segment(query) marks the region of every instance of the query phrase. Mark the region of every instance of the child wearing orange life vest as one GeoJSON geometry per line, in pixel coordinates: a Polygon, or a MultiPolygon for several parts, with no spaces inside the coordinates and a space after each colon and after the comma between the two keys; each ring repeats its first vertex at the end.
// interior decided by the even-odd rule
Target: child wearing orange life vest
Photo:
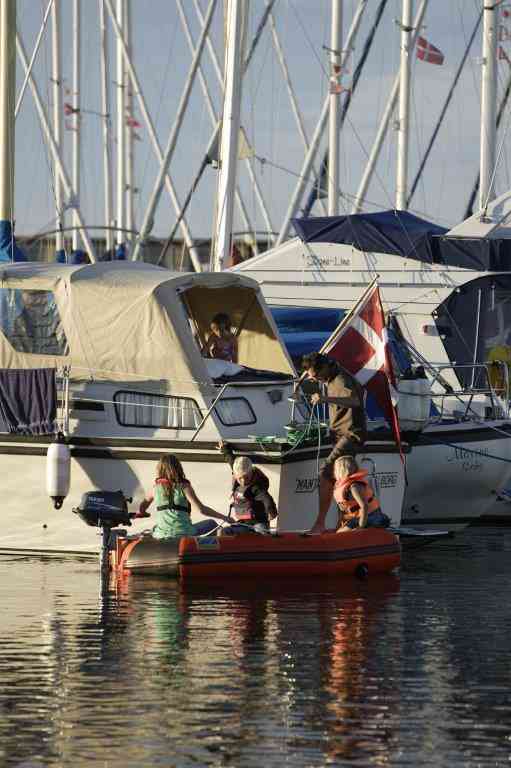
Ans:
{"type": "Polygon", "coordinates": [[[367,471],[360,469],[355,459],[351,456],[342,456],[335,461],[334,466],[335,483],[334,488],[334,497],[339,507],[339,520],[336,528],[337,532],[367,527],[388,527],[390,523],[389,517],[381,511],[380,505],[367,479],[367,471]]]}

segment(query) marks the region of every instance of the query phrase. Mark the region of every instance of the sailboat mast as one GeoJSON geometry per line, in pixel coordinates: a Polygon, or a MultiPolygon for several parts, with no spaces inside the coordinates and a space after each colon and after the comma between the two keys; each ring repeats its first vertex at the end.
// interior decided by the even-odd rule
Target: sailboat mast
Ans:
{"type": "MultiPolygon", "coordinates": [[[[125,135],[125,142],[126,158],[125,162],[126,184],[126,210],[125,214],[126,222],[126,229],[131,232],[134,228],[134,146],[133,129],[127,120],[133,119],[133,91],[129,81],[129,77],[126,66],[124,66],[124,79],[126,86],[126,110],[124,123],[125,135]]],[[[129,55],[131,55],[132,45],[132,15],[131,0],[126,0],[125,9],[125,37],[129,55]]],[[[127,239],[131,240],[133,236],[126,232],[127,239]]]]}
{"type": "Polygon", "coordinates": [[[494,172],[495,162],[496,128],[496,90],[497,14],[496,3],[489,4],[483,0],[483,50],[482,73],[481,117],[479,206],[483,216],[492,196],[492,180],[494,172]]]}
{"type": "Polygon", "coordinates": [[[246,27],[244,21],[248,12],[248,0],[228,0],[226,15],[226,45],[224,79],[224,103],[220,149],[220,165],[217,196],[217,216],[215,229],[213,267],[215,271],[221,271],[230,253],[232,234],[234,195],[236,183],[236,173],[241,107],[241,87],[243,67],[244,31],[246,27]]]}
{"type": "Polygon", "coordinates": [[[333,216],[339,215],[339,164],[340,130],[341,57],[342,35],[342,0],[332,0],[332,16],[330,58],[329,122],[328,188],[328,215],[333,216]]]}
{"type": "MultiPolygon", "coordinates": [[[[319,119],[301,167],[298,180],[283,221],[277,241],[276,246],[281,245],[287,237],[290,227],[291,218],[296,215],[300,205],[306,185],[307,185],[320,141],[324,132],[329,114],[329,95],[327,95],[322,107],[319,119]]],[[[359,29],[367,3],[361,0],[353,17],[344,47],[344,53],[342,57],[342,64],[346,61],[348,53],[352,47],[359,29]]]]}
{"type": "MultiPolygon", "coordinates": [[[[125,214],[125,190],[126,186],[125,179],[125,81],[124,76],[125,70],[123,48],[118,38],[116,53],[117,70],[116,74],[117,86],[117,222],[116,241],[119,246],[124,242],[125,214]]],[[[124,0],[117,0],[116,7],[117,22],[120,28],[121,37],[125,37],[125,25],[124,0]]]]}
{"type": "Polygon", "coordinates": [[[104,0],[99,0],[100,35],[101,39],[101,53],[100,57],[101,77],[101,106],[103,129],[103,160],[104,182],[104,202],[106,233],[106,251],[111,252],[113,248],[112,221],[112,184],[110,142],[111,120],[109,94],[108,71],[108,38],[106,22],[104,0]]]}
{"type": "MultiPolygon", "coordinates": [[[[81,129],[80,106],[81,98],[80,94],[81,84],[81,0],[73,0],[73,91],[72,98],[73,114],[72,118],[73,126],[72,155],[72,183],[76,203],[80,204],[80,173],[81,151],[81,129]]],[[[79,219],[75,208],[73,212],[73,224],[72,245],[73,251],[78,250],[80,243],[79,219]]]]}
{"type": "Polygon", "coordinates": [[[409,130],[410,84],[411,54],[413,49],[412,36],[413,29],[412,24],[413,0],[403,0],[402,7],[401,35],[400,70],[399,107],[398,130],[397,157],[396,194],[395,206],[397,210],[406,210],[407,204],[408,166],[409,130]]]}
{"type": "MultiPolygon", "coordinates": [[[[381,119],[369,156],[368,161],[356,194],[351,213],[354,214],[359,213],[363,206],[365,197],[367,191],[376,167],[385,136],[395,108],[398,99],[400,88],[400,72],[395,79],[387,105],[381,119]]],[[[428,4],[428,0],[421,0],[414,22],[414,28],[410,42],[413,47],[418,36],[424,15],[428,4]]]]}
{"type": "Polygon", "coordinates": [[[0,228],[10,228],[13,217],[14,191],[14,161],[15,139],[14,110],[15,103],[16,43],[16,0],[0,0],[0,228]]]}
{"type": "MultiPolygon", "coordinates": [[[[52,79],[53,101],[53,126],[56,145],[61,152],[62,138],[62,102],[61,53],[60,0],[54,0],[51,11],[52,17],[52,79]]],[[[63,229],[65,228],[62,184],[55,164],[54,178],[55,194],[56,221],[57,229],[55,240],[56,253],[61,254],[64,249],[64,242],[63,229]]]]}

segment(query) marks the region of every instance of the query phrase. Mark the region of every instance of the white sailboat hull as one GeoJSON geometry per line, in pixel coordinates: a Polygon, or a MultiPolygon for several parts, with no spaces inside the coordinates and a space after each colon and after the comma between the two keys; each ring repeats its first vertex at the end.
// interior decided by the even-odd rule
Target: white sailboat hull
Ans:
{"type": "Polygon", "coordinates": [[[465,425],[462,438],[449,427],[436,426],[427,430],[420,439],[420,444],[413,447],[407,458],[407,475],[408,479],[403,510],[403,525],[446,527],[450,530],[460,529],[481,516],[505,515],[509,506],[509,520],[511,524],[511,506],[498,501],[498,491],[508,486],[511,481],[511,441],[503,430],[503,422],[488,422],[487,427],[465,425]]]}

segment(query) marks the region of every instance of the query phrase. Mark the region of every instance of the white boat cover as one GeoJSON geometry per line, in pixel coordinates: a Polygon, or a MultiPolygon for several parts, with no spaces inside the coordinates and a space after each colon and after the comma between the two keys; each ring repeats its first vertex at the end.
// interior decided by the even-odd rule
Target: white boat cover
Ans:
{"type": "Polygon", "coordinates": [[[24,263],[0,265],[0,369],[26,369],[70,366],[71,379],[160,382],[165,391],[184,391],[201,381],[211,382],[197,339],[204,339],[213,315],[220,311],[228,313],[235,328],[241,327],[238,339],[239,364],[270,371],[293,374],[294,369],[256,282],[248,277],[231,273],[176,273],[141,262],[106,262],[96,264],[72,266],[58,264],[24,263]],[[39,303],[37,319],[40,327],[42,315],[46,317],[46,335],[52,335],[53,345],[38,344],[33,312],[30,305],[39,303]]]}

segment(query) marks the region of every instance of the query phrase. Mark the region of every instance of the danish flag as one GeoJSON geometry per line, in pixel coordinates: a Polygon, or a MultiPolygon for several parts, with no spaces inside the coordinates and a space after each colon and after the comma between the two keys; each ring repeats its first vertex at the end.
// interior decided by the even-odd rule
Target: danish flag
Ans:
{"type": "Polygon", "coordinates": [[[394,373],[390,355],[388,337],[378,284],[375,279],[355,306],[334,331],[322,347],[321,352],[336,360],[345,369],[365,388],[372,394],[383,412],[392,429],[396,443],[402,456],[399,422],[396,409],[397,399],[397,392],[394,373]]]}
{"type": "Polygon", "coordinates": [[[419,36],[417,40],[416,54],[417,58],[431,64],[442,65],[444,61],[444,55],[440,50],[430,43],[423,37],[419,36]]]}

